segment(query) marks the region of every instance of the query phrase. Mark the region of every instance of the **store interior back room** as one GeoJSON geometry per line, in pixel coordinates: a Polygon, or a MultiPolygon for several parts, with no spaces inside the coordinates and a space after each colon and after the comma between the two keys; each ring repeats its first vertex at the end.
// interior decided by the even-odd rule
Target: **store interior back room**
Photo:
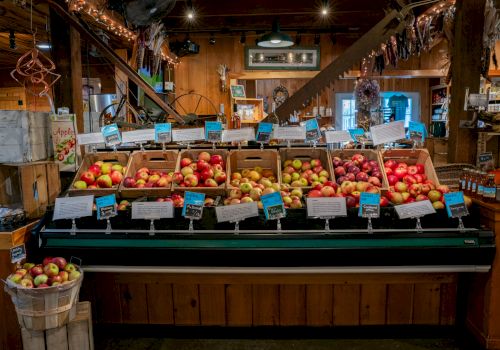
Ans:
{"type": "Polygon", "coordinates": [[[491,0],[251,1],[159,0],[0,0],[0,277],[4,283],[0,296],[0,349],[312,349],[500,349],[500,263],[496,257],[496,234],[500,229],[500,143],[500,72],[496,53],[500,51],[500,2],[491,0]]]}

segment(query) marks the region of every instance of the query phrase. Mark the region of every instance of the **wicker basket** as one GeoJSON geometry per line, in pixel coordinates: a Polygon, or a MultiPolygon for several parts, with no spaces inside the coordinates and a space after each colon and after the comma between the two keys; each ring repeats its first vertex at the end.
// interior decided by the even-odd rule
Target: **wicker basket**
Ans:
{"type": "Polygon", "coordinates": [[[40,289],[23,288],[9,280],[6,281],[5,290],[11,297],[16,310],[20,326],[27,329],[40,331],[60,327],[70,322],[76,315],[76,305],[78,301],[79,290],[83,279],[83,270],[79,269],[81,277],[66,284],[40,289]]]}
{"type": "Polygon", "coordinates": [[[465,168],[474,169],[478,169],[473,165],[465,163],[455,163],[451,164],[437,166],[435,167],[435,171],[440,183],[441,184],[446,185],[452,190],[458,190],[460,177],[462,173],[465,168]]]}

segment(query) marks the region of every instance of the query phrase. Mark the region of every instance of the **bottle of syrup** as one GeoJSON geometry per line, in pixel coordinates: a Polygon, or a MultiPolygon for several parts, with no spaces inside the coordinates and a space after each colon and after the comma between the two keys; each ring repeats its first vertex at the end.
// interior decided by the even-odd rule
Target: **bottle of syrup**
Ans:
{"type": "Polygon", "coordinates": [[[495,174],[488,174],[488,179],[485,186],[484,185],[483,194],[483,201],[488,203],[492,203],[496,202],[496,189],[495,178],[495,174]]]}
{"type": "Polygon", "coordinates": [[[232,129],[240,129],[241,127],[241,118],[238,113],[237,108],[237,104],[234,104],[233,107],[233,114],[231,119],[232,123],[232,129]]]}
{"type": "Polygon", "coordinates": [[[468,168],[464,168],[462,172],[459,181],[459,191],[461,191],[465,193],[466,187],[467,178],[468,168]]]}

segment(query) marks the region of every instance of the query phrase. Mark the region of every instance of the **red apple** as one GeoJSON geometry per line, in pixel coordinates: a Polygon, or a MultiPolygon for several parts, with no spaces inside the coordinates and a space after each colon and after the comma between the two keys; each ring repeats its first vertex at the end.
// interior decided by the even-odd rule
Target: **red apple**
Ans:
{"type": "Polygon", "coordinates": [[[381,182],[379,178],[374,176],[372,176],[368,178],[368,182],[373,185],[379,187],[383,186],[382,185],[381,182]]]}
{"type": "Polygon", "coordinates": [[[62,271],[67,264],[67,263],[66,259],[62,257],[56,257],[52,259],[52,263],[53,263],[58,266],[59,269],[62,271]]]}
{"type": "Polygon", "coordinates": [[[351,159],[353,160],[351,161],[357,162],[358,165],[362,164],[365,160],[365,156],[361,154],[354,154],[351,159]]]}
{"type": "Polygon", "coordinates": [[[205,170],[210,169],[210,165],[207,161],[203,160],[198,160],[197,164],[196,162],[197,167],[197,171],[201,172],[205,170]]]}
{"type": "Polygon", "coordinates": [[[41,265],[37,265],[33,267],[32,267],[29,272],[32,277],[35,277],[41,274],[43,274],[43,266],[41,265]]]}
{"type": "Polygon", "coordinates": [[[332,159],[332,163],[334,167],[342,166],[343,164],[343,162],[341,158],[337,157],[333,157],[332,159]]]}
{"type": "Polygon", "coordinates": [[[330,186],[324,186],[321,190],[321,195],[324,197],[332,197],[334,196],[336,192],[334,188],[330,186]]]}
{"type": "Polygon", "coordinates": [[[179,172],[175,172],[173,175],[172,181],[176,184],[180,184],[184,180],[184,176],[179,172]]]}
{"type": "Polygon", "coordinates": [[[369,193],[373,193],[376,194],[380,193],[380,189],[378,187],[374,186],[368,186],[370,187],[366,188],[365,192],[369,193]]]}
{"type": "Polygon", "coordinates": [[[351,173],[347,173],[345,177],[348,181],[355,181],[355,174],[351,173]]]}
{"type": "Polygon", "coordinates": [[[417,168],[417,173],[420,174],[425,174],[425,168],[424,164],[418,163],[415,165],[417,168]]]}
{"type": "Polygon", "coordinates": [[[318,166],[317,166],[312,169],[314,173],[318,174],[319,173],[325,169],[320,165],[318,166]]]}
{"type": "Polygon", "coordinates": [[[336,177],[344,176],[346,175],[346,171],[344,167],[340,166],[339,166],[334,169],[334,173],[336,177]]]}
{"type": "Polygon", "coordinates": [[[44,266],[43,270],[45,274],[49,277],[51,277],[55,276],[59,274],[59,267],[55,264],[51,262],[51,263],[48,264],[44,266]]]}
{"type": "Polygon", "coordinates": [[[451,192],[450,191],[450,190],[448,186],[446,185],[438,185],[436,189],[443,194],[451,192]]]}
{"type": "Polygon", "coordinates": [[[354,208],[356,205],[356,199],[352,196],[348,195],[344,197],[346,198],[346,204],[347,208],[354,208]]]}
{"type": "Polygon", "coordinates": [[[385,207],[389,205],[389,200],[385,197],[380,197],[380,207],[385,207]]]}
{"type": "Polygon", "coordinates": [[[431,188],[429,184],[421,184],[422,186],[422,194],[423,194],[427,195],[431,190],[431,188]]]}
{"type": "Polygon", "coordinates": [[[394,171],[394,175],[396,175],[400,181],[403,177],[407,175],[407,168],[398,166],[394,171]]]}
{"type": "Polygon", "coordinates": [[[137,172],[145,172],[149,175],[150,174],[150,170],[146,167],[143,167],[139,169],[138,168],[137,172]]]}
{"type": "Polygon", "coordinates": [[[418,201],[422,201],[430,199],[425,195],[421,194],[417,195],[419,196],[416,196],[415,200],[418,201]]]}
{"type": "Polygon", "coordinates": [[[218,185],[216,181],[212,178],[206,178],[208,179],[204,180],[204,185],[207,187],[217,187],[218,185]]]}
{"type": "Polygon", "coordinates": [[[389,201],[395,204],[400,204],[404,202],[404,200],[402,194],[398,192],[387,192],[387,194],[386,195],[389,201]]]}
{"type": "Polygon", "coordinates": [[[411,196],[416,197],[421,194],[422,190],[422,186],[421,184],[413,183],[415,184],[411,184],[409,188],[409,192],[411,196]]]}
{"type": "Polygon", "coordinates": [[[227,176],[225,172],[221,171],[220,172],[216,172],[214,176],[214,180],[219,184],[221,184],[225,182],[227,178],[227,176]]]}
{"type": "Polygon", "coordinates": [[[130,177],[126,177],[123,182],[124,187],[131,188],[135,186],[136,184],[136,180],[134,178],[130,177]]]}
{"type": "Polygon", "coordinates": [[[408,197],[404,202],[405,204],[412,203],[416,201],[415,198],[412,197],[408,197]]]}
{"type": "Polygon", "coordinates": [[[368,174],[364,172],[360,172],[356,174],[356,181],[360,181],[367,182],[369,177],[368,178],[368,174]]]}
{"type": "Polygon", "coordinates": [[[110,173],[109,177],[110,176],[113,186],[114,185],[120,184],[123,178],[123,176],[122,172],[115,170],[114,170],[110,173]]]}
{"type": "Polygon", "coordinates": [[[404,168],[406,169],[408,168],[408,164],[404,162],[399,162],[397,166],[398,167],[404,168]]]}
{"type": "Polygon", "coordinates": [[[323,197],[322,192],[319,190],[314,189],[312,190],[308,193],[308,197],[315,198],[319,197],[323,197]]]}
{"type": "Polygon", "coordinates": [[[398,177],[394,175],[393,176],[392,174],[387,176],[389,185],[392,186],[394,186],[398,181],[398,177]]]}
{"type": "Polygon", "coordinates": [[[198,178],[193,174],[188,174],[188,175],[184,177],[184,183],[185,183],[187,187],[196,187],[199,183],[198,178]]]}
{"type": "Polygon", "coordinates": [[[185,157],[186,158],[182,158],[180,162],[180,167],[183,168],[190,165],[192,162],[193,161],[189,158],[185,157]]]}
{"type": "Polygon", "coordinates": [[[209,153],[205,151],[203,151],[198,154],[198,161],[201,160],[205,160],[203,161],[209,162],[211,159],[211,157],[209,153]]]}
{"type": "Polygon", "coordinates": [[[89,171],[84,171],[80,177],[80,180],[85,182],[88,185],[92,185],[95,181],[95,177],[94,173],[89,171]]]}
{"type": "Polygon", "coordinates": [[[373,167],[367,162],[366,162],[362,164],[361,169],[363,172],[370,173],[373,169],[373,167]]]}
{"type": "Polygon", "coordinates": [[[353,173],[351,174],[357,175],[360,171],[359,167],[352,165],[354,166],[350,166],[347,171],[349,172],[347,173],[353,173]]]}
{"type": "Polygon", "coordinates": [[[50,263],[52,263],[53,257],[45,257],[42,262],[43,266],[48,265],[50,263]]]}
{"type": "Polygon", "coordinates": [[[385,171],[387,175],[391,175],[393,174],[393,170],[392,168],[384,167],[384,171],[385,171]]]}
{"type": "Polygon", "coordinates": [[[417,166],[413,165],[409,166],[408,166],[407,170],[409,175],[415,175],[419,173],[417,166]]]}
{"type": "Polygon", "coordinates": [[[101,175],[101,167],[95,164],[92,164],[88,169],[89,172],[93,173],[94,177],[97,177],[101,175]]]}
{"type": "Polygon", "coordinates": [[[113,184],[112,181],[111,177],[108,175],[107,174],[99,176],[96,182],[98,187],[101,188],[111,188],[113,184]]]}
{"type": "Polygon", "coordinates": [[[434,203],[434,202],[439,201],[442,195],[441,192],[440,192],[436,190],[430,190],[427,195],[430,201],[434,203]]]}
{"type": "Polygon", "coordinates": [[[384,166],[387,168],[395,169],[397,167],[398,163],[394,160],[390,159],[391,160],[388,160],[384,162],[384,166]]]}
{"type": "Polygon", "coordinates": [[[409,185],[414,184],[418,183],[417,182],[416,178],[412,175],[405,175],[403,178],[403,182],[404,182],[409,185]]]}
{"type": "MultiPolygon", "coordinates": [[[[212,179],[214,177],[214,173],[212,169],[208,168],[207,168],[200,172],[200,177],[202,181],[206,181],[208,179],[212,179]]],[[[208,163],[207,164],[208,166],[208,163]]]]}
{"type": "Polygon", "coordinates": [[[220,155],[214,154],[216,155],[212,155],[209,162],[211,165],[215,165],[217,164],[222,166],[222,165],[224,161],[222,156],[220,155]]]}
{"type": "Polygon", "coordinates": [[[154,186],[157,187],[168,187],[170,185],[171,181],[172,180],[167,177],[169,176],[162,176],[155,184],[154,186]]]}
{"type": "Polygon", "coordinates": [[[417,182],[418,183],[423,183],[424,179],[422,175],[420,174],[417,174],[413,175],[417,182]]]}
{"type": "Polygon", "coordinates": [[[53,283],[62,283],[63,281],[62,282],[62,278],[59,274],[54,276],[53,276],[48,279],[48,283],[49,285],[53,285],[53,283]]]}
{"type": "Polygon", "coordinates": [[[149,173],[143,170],[141,171],[137,171],[134,178],[135,178],[136,181],[141,179],[145,181],[147,181],[149,178],[149,173]]]}

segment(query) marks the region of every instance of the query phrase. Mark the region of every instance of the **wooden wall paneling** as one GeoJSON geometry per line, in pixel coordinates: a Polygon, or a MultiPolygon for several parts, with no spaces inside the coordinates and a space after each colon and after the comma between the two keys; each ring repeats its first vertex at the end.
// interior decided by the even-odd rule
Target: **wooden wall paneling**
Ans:
{"type": "Polygon", "coordinates": [[[146,284],[142,283],[119,284],[121,299],[120,297],[121,305],[122,323],[129,323],[148,324],[148,310],[147,297],[146,284]]]}
{"type": "Polygon", "coordinates": [[[334,285],[333,294],[333,321],[335,326],[346,326],[359,325],[360,319],[360,309],[359,311],[361,297],[360,293],[361,289],[360,285],[346,285],[334,285]]]}
{"type": "Polygon", "coordinates": [[[173,300],[172,285],[167,283],[155,282],[146,283],[147,302],[148,308],[148,319],[150,324],[174,324],[173,305],[173,300]]]}
{"type": "Polygon", "coordinates": [[[457,305],[457,283],[447,283],[445,284],[441,284],[440,305],[440,325],[453,325],[455,324],[457,305]]]}
{"type": "Polygon", "coordinates": [[[306,286],[304,285],[280,285],[280,325],[285,326],[304,325],[306,322],[306,292],[305,294],[306,286]]]}
{"type": "Polygon", "coordinates": [[[121,303],[122,295],[120,292],[120,286],[116,282],[112,273],[100,273],[95,275],[95,280],[96,308],[97,312],[95,318],[96,322],[105,323],[122,323],[122,318],[121,303]]]}
{"type": "Polygon", "coordinates": [[[201,325],[220,326],[226,325],[226,305],[225,286],[222,284],[201,284],[199,287],[200,321],[201,325]]]}
{"type": "Polygon", "coordinates": [[[333,285],[306,285],[306,317],[307,325],[312,326],[333,326],[333,285]]]}
{"type": "Polygon", "coordinates": [[[226,317],[228,326],[248,326],[252,325],[252,299],[253,301],[252,292],[252,285],[246,284],[230,284],[226,286],[226,317]]]}
{"type": "Polygon", "coordinates": [[[279,285],[253,285],[253,326],[263,326],[278,325],[280,318],[280,289],[279,285]]]}
{"type": "Polygon", "coordinates": [[[80,35],[74,27],[70,27],[70,46],[71,54],[70,52],[71,64],[71,88],[73,109],[72,111],[76,116],[76,132],[84,133],[84,117],[83,113],[84,109],[83,102],[82,64],[81,53],[81,44],[80,35]]]}
{"type": "Polygon", "coordinates": [[[174,321],[176,325],[200,325],[199,292],[198,284],[173,284],[174,321]]]}
{"type": "Polygon", "coordinates": [[[413,324],[438,325],[440,321],[439,319],[440,309],[440,284],[416,284],[414,289],[413,318],[413,324]]]}
{"type": "Polygon", "coordinates": [[[361,325],[381,325],[386,323],[387,284],[381,284],[373,285],[365,285],[361,286],[360,322],[361,325]]]}
{"type": "Polygon", "coordinates": [[[389,284],[387,287],[387,304],[386,311],[387,309],[386,323],[389,325],[397,325],[412,324],[413,316],[413,298],[414,284],[389,284]]]}

